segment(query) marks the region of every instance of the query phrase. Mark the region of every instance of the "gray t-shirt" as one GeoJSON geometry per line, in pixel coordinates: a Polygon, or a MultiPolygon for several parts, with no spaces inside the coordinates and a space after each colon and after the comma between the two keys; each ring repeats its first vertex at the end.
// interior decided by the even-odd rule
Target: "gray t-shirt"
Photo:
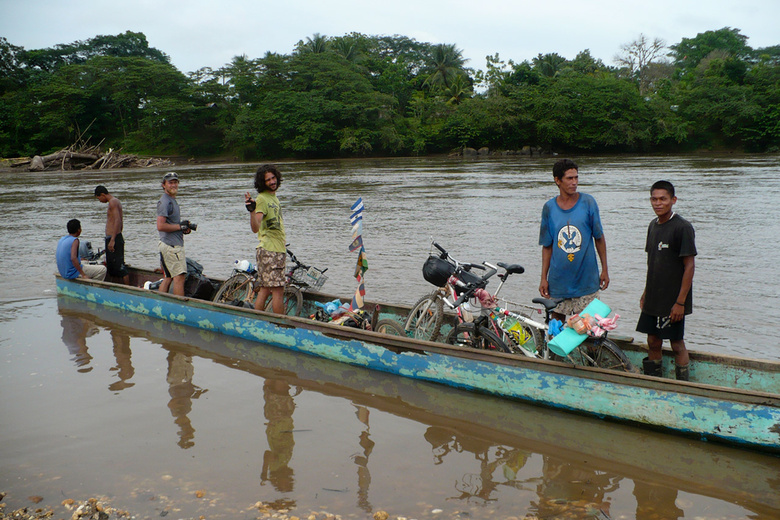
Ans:
{"type": "MultiPolygon", "coordinates": [[[[179,206],[174,197],[164,193],[157,204],[157,217],[162,216],[166,217],[166,222],[178,225],[180,224],[180,211],[179,206]]],[[[183,236],[183,232],[180,230],[175,232],[169,232],[159,231],[160,241],[171,246],[184,246],[183,236]]]]}

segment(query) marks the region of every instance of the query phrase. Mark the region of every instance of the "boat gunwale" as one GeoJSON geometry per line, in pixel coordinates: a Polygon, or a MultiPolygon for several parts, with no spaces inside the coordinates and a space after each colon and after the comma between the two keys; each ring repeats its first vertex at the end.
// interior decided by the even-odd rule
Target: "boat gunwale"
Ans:
{"type": "MultiPolygon", "coordinates": [[[[556,361],[519,356],[515,354],[477,350],[447,344],[385,334],[313,320],[306,317],[280,315],[268,312],[150,290],[114,282],[80,278],[65,279],[55,272],[55,277],[64,281],[100,287],[120,292],[137,293],[152,299],[168,299],[179,302],[183,305],[211,309],[216,308],[229,314],[255,316],[265,321],[284,328],[301,328],[319,332],[332,338],[361,341],[390,349],[413,352],[424,355],[431,353],[502,365],[519,366],[538,365],[540,370],[551,373],[570,375],[576,371],[583,377],[594,380],[664,392],[671,392],[748,404],[780,408],[780,394],[721,386],[698,382],[680,381],[594,367],[578,366],[556,361]]],[[[776,362],[726,356],[713,356],[727,364],[731,360],[760,366],[770,372],[780,372],[780,362],[776,362]]],[[[304,293],[305,297],[320,301],[332,296],[314,291],[304,293]]],[[[386,308],[405,309],[402,305],[380,304],[386,308]]],[[[151,275],[155,272],[135,268],[134,271],[151,275]]],[[[219,284],[219,279],[211,279],[219,284]]]]}

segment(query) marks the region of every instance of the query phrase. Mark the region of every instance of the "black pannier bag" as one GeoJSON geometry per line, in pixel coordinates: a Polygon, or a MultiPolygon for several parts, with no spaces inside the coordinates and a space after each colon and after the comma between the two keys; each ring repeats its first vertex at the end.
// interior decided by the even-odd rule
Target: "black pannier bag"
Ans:
{"type": "Polygon", "coordinates": [[[449,278],[455,271],[455,266],[446,260],[432,254],[425,262],[422,269],[424,279],[430,283],[437,287],[441,287],[445,286],[449,278]]]}
{"type": "MultiPolygon", "coordinates": [[[[485,284],[481,277],[469,271],[461,270],[458,275],[459,280],[466,284],[471,284],[479,286],[484,288],[485,284]]],[[[455,292],[458,297],[467,289],[463,287],[455,286],[455,292]]]]}
{"type": "Polygon", "coordinates": [[[208,278],[201,274],[194,274],[186,277],[184,290],[185,296],[198,299],[211,301],[216,293],[217,288],[213,282],[208,278]]]}
{"type": "Polygon", "coordinates": [[[197,261],[187,258],[187,273],[184,286],[184,296],[211,301],[218,288],[210,279],[202,274],[203,267],[197,261]]]}

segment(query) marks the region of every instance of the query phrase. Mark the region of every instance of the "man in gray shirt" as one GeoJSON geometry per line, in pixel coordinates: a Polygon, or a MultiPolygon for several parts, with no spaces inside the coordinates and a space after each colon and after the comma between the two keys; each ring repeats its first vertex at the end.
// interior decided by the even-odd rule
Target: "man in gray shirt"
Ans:
{"type": "Polygon", "coordinates": [[[164,278],[159,288],[160,292],[167,293],[173,281],[173,294],[184,297],[184,286],[187,270],[183,236],[195,229],[188,220],[180,221],[180,210],[176,198],[179,186],[178,175],[174,172],[169,172],[163,177],[162,186],[164,193],[157,204],[157,229],[161,238],[158,246],[164,278]]]}

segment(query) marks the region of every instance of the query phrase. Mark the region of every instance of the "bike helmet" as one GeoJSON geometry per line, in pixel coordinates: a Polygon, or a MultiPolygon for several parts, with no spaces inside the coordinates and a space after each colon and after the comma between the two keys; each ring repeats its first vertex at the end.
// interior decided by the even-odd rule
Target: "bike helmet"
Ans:
{"type": "Polygon", "coordinates": [[[437,287],[443,287],[447,282],[449,278],[454,272],[455,268],[452,264],[437,256],[431,255],[425,262],[422,269],[424,279],[430,283],[437,287]]]}

